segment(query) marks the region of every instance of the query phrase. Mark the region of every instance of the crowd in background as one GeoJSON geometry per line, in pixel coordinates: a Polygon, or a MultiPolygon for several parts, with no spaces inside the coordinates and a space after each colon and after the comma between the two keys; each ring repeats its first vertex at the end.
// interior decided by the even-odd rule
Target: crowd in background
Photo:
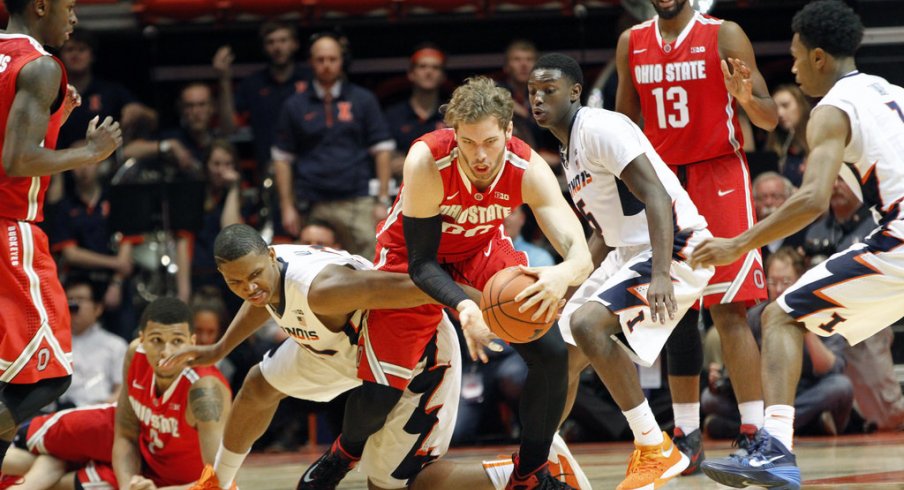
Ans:
{"type": "MultiPolygon", "coordinates": [[[[259,29],[265,68],[237,81],[233,75],[234,54],[227,45],[211,55],[218,81],[186,83],[178,96],[179,125],[161,128],[157,112],[132,96],[125,86],[92,73],[98,45],[92,33],[77,29],[59,54],[83,100],[62,130],[58,148],[80,145],[90,118],[112,116],[121,122],[125,144],[111,161],[58,175],[48,196],[45,226],[58,259],[71,311],[76,372],[70,389],[57,403],[62,407],[114,401],[122,383],[121,360],[143,306],[159,295],[176,295],[192,305],[198,343],[212,344],[221,336],[239,305],[218,274],[212,251],[214,239],[221,228],[240,221],[257,227],[271,243],[295,242],[343,249],[373,259],[375,224],[385,217],[397,190],[406,151],[419,135],[445,127],[440,109],[455,81],[445,78],[446,55],[440,47],[426,43],[413,48],[407,73],[409,97],[388,104],[347,76],[348,39],[328,31],[303,42],[292,24],[268,21],[259,29]]],[[[888,329],[851,349],[840,336],[823,338],[807,333],[804,372],[797,395],[798,429],[823,434],[904,428],[904,398],[894,374],[890,347],[892,333],[888,329]]],[[[805,131],[811,103],[794,84],[772,88],[781,124],[771,135],[745,131],[753,174],[753,198],[759,220],[767,217],[799,187],[808,155],[805,131]]],[[[810,266],[866,236],[874,227],[872,213],[839,177],[826,215],[802,231],[763,248],[770,301],[774,299],[810,266]]],[[[455,443],[510,442],[518,437],[517,404],[526,376],[525,363],[508,347],[485,365],[466,361],[455,443]]],[[[531,42],[517,39],[506,48],[499,84],[511,90],[515,100],[514,132],[539,152],[559,175],[558,144],[532,120],[525,84],[539,52],[531,42]]],[[[734,437],[740,421],[727,373],[719,357],[718,336],[703,314],[700,329],[707,345],[703,392],[704,431],[712,437],[734,437]]],[[[618,409],[596,376],[588,375],[582,383],[572,416],[564,427],[571,440],[630,439],[630,432],[622,417],[609,417],[618,409]]],[[[324,407],[308,402],[286,401],[273,423],[281,429],[261,439],[260,448],[291,449],[306,439],[309,424],[297,414],[323,412],[321,442],[328,442],[341,421],[342,398],[324,407]]],[[[234,352],[220,366],[235,390],[265,351],[287,338],[276,325],[265,328],[234,352]]],[[[558,259],[525,207],[506,219],[506,231],[534,265],[551,265],[558,259]]],[[[654,372],[646,378],[650,402],[663,426],[667,428],[671,410],[664,374],[654,372]]],[[[749,310],[749,321],[756,333],[764,303],[749,310]]]]}

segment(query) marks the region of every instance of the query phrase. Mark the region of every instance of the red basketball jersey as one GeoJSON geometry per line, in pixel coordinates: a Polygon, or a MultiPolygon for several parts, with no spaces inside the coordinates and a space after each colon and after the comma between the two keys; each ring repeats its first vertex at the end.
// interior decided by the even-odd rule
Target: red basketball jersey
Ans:
{"type": "MultiPolygon", "coordinates": [[[[50,55],[35,39],[23,34],[0,34],[0,154],[2,152],[11,106],[15,97],[18,74],[26,64],[42,56],[51,56],[60,66],[62,73],[59,97],[52,107],[52,112],[43,144],[45,148],[54,149],[63,117],[62,102],[66,95],[68,81],[65,69],[59,59],[50,55]]],[[[50,176],[34,177],[11,177],[6,175],[5,166],[0,166],[0,216],[14,220],[38,222],[43,220],[43,199],[50,181],[50,176]]]]}
{"type": "MultiPolygon", "coordinates": [[[[454,129],[442,129],[427,134],[416,140],[425,142],[431,150],[443,182],[444,197],[440,207],[443,222],[441,239],[437,256],[440,263],[457,262],[483,252],[507,216],[518,206],[522,204],[522,180],[531,156],[531,149],[526,143],[513,136],[506,146],[503,165],[494,181],[487,189],[480,191],[476,189],[458,165],[458,150],[454,129]]],[[[401,191],[388,217],[377,226],[377,239],[383,250],[396,250],[405,248],[401,211],[402,205],[401,191]]]]}
{"type": "Polygon", "coordinates": [[[718,40],[722,20],[696,13],[674,43],[663,43],[657,24],[658,17],[631,28],[628,58],[633,82],[639,95],[644,123],[644,132],[664,161],[670,165],[680,165],[703,161],[734,153],[744,146],[736,110],[736,102],[726,89],[720,65],[721,61],[718,40]]]}
{"type": "Polygon", "coordinates": [[[228,385],[219,370],[213,367],[186,368],[162,395],[156,393],[154,372],[143,350],[139,347],[134,356],[128,371],[127,385],[129,402],[139,421],[139,447],[145,466],[141,474],[155,482],[157,486],[185,484],[196,480],[204,468],[197,431],[187,423],[185,416],[189,401],[188,394],[193,383],[204,376],[214,376],[228,385]]]}

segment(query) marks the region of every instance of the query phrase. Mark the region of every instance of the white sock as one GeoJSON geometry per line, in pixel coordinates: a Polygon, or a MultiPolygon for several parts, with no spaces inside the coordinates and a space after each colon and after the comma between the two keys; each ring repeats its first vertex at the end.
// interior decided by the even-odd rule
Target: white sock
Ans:
{"type": "Polygon", "coordinates": [[[794,406],[784,405],[773,405],[765,408],[765,419],[764,428],[771,436],[779,440],[788,450],[792,450],[793,438],[794,430],[793,426],[795,411],[794,406]]]}
{"type": "Polygon", "coordinates": [[[250,451],[243,453],[235,453],[225,448],[221,443],[216,456],[214,467],[221,489],[227,489],[231,486],[240,467],[250,451]]]}
{"type": "Polygon", "coordinates": [[[764,400],[757,400],[740,403],[737,405],[741,416],[741,423],[755,426],[758,429],[763,428],[764,420],[764,400]]]}
{"type": "Polygon", "coordinates": [[[514,464],[511,458],[506,459],[483,461],[483,467],[486,473],[496,490],[504,490],[514,470],[514,464]]]}
{"type": "Polygon", "coordinates": [[[696,403],[673,403],[673,410],[675,426],[680,428],[685,435],[689,435],[700,427],[700,402],[696,403]]]}
{"type": "Polygon", "coordinates": [[[633,433],[635,440],[639,445],[646,446],[662,445],[663,441],[662,433],[645,398],[641,404],[623,413],[626,418],[633,433]]]}

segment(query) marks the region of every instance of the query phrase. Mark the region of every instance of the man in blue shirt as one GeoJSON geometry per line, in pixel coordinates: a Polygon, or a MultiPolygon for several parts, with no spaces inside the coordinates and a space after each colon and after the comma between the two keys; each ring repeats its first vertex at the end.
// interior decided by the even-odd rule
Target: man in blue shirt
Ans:
{"type": "Polygon", "coordinates": [[[311,87],[290,97],[284,105],[277,122],[272,155],[284,230],[297,238],[304,220],[323,220],[335,226],[340,240],[351,253],[373,256],[375,242],[374,235],[376,221],[385,217],[389,204],[388,189],[391,153],[395,146],[376,98],[370,91],[344,80],[342,48],[339,38],[335,34],[327,33],[316,36],[310,47],[311,61],[314,77],[311,87]],[[376,201],[369,195],[369,183],[375,169],[379,183],[376,201]]]}

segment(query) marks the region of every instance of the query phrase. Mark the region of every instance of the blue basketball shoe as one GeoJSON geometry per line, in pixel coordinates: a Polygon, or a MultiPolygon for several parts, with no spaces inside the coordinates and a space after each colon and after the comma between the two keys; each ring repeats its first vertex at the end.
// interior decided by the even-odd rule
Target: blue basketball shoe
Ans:
{"type": "Polygon", "coordinates": [[[717,482],[735,488],[743,488],[749,486],[757,486],[787,490],[799,490],[801,486],[801,480],[800,471],[796,463],[795,455],[790,451],[778,440],[770,436],[766,430],[761,429],[757,433],[752,445],[747,450],[747,454],[736,454],[726,458],[706,460],[701,466],[706,475],[717,482]]]}

